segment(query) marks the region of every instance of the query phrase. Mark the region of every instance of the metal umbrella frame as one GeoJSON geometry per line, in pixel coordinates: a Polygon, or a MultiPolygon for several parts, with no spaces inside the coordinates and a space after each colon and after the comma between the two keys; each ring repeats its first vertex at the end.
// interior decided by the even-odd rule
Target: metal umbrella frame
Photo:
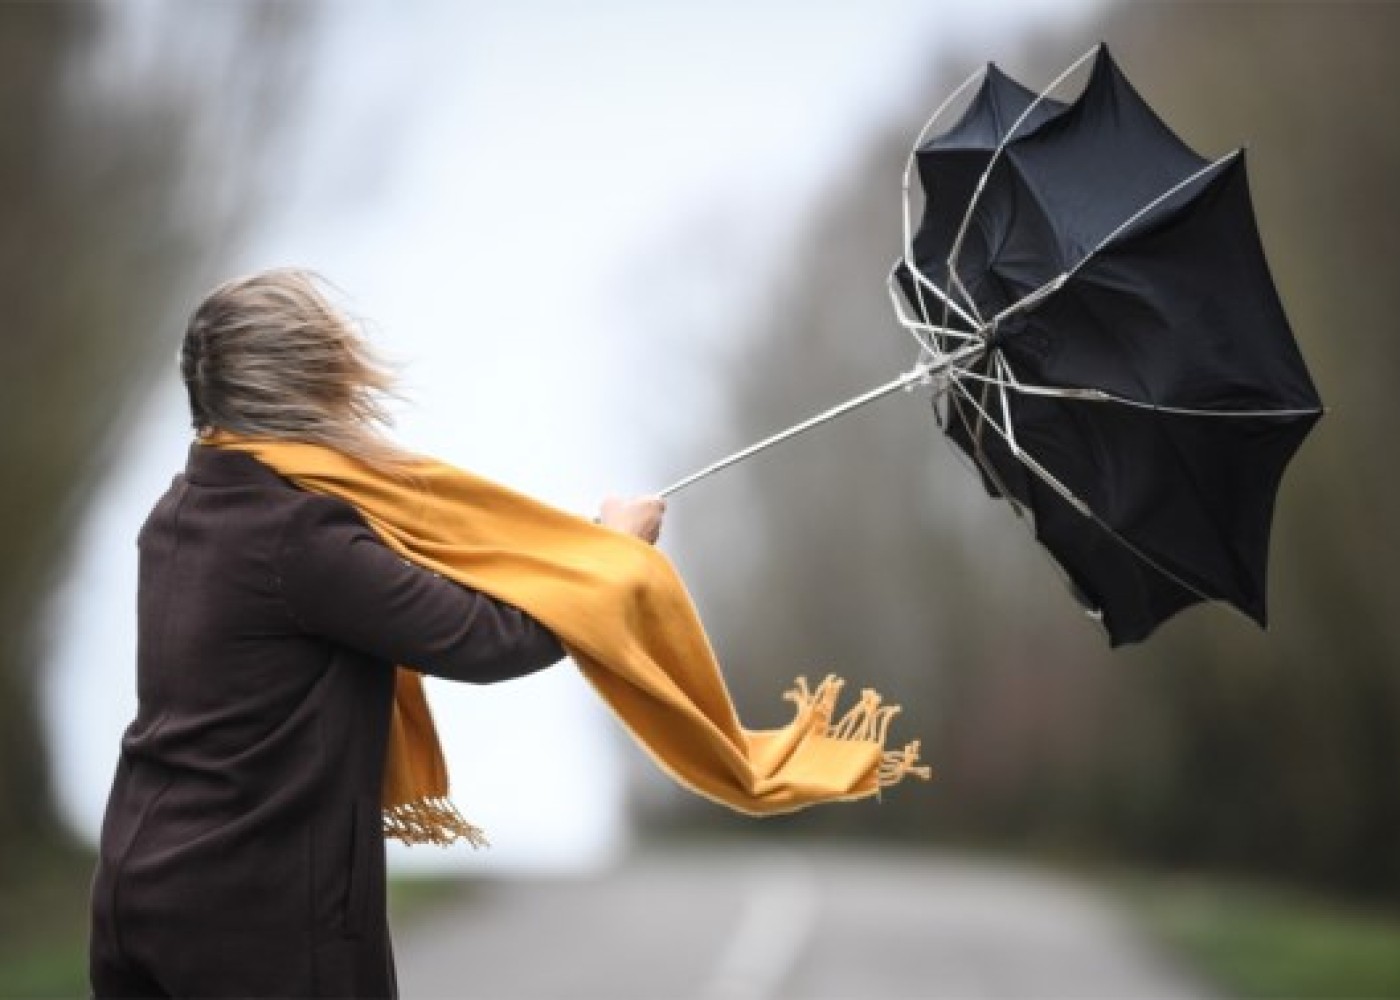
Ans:
{"type": "MultiPolygon", "coordinates": [[[[1244,168],[1241,148],[1208,163],[1187,150],[1183,160],[1191,169],[1129,210],[1081,255],[986,316],[961,271],[968,235],[991,178],[1008,149],[1086,98],[1088,85],[1072,105],[1062,105],[1049,97],[1094,57],[1096,74],[1104,64],[1117,72],[1101,43],[1086,52],[1030,100],[993,146],[959,221],[942,269],[941,286],[918,265],[911,184],[918,156],[954,103],[976,83],[995,83],[989,76],[1001,72],[991,65],[977,69],[942,102],[918,133],[905,164],[902,181],[903,256],[890,271],[887,286],[896,319],[914,341],[918,353],[911,368],[894,379],[722,459],[666,487],[660,495],[671,495],[718,471],[901,389],[928,388],[945,431],[958,428],[960,443],[993,494],[1006,498],[1024,522],[1027,509],[1021,498],[1032,482],[1048,490],[1125,552],[1182,590],[1177,606],[1219,598],[1246,610],[1244,603],[1212,591],[1134,543],[1021,442],[1012,416],[1038,399],[1090,407],[1121,407],[1165,415],[1231,420],[1243,418],[1317,418],[1323,407],[1271,407],[1170,406],[1097,387],[1049,384],[1024,376],[1007,350],[1007,329],[1051,300],[1120,239],[1159,211],[1174,211],[1182,200],[1195,197],[1229,171],[1244,168]],[[999,464],[987,458],[987,447],[994,447],[1011,460],[999,464]],[[1026,479],[1019,488],[1004,481],[1010,468],[1026,479]]],[[[1054,561],[1087,611],[1103,625],[1102,607],[1089,597],[1057,555],[1054,561]]],[[[1173,612],[1175,607],[1143,629],[1107,631],[1112,642],[1138,640],[1173,612]]],[[[1246,613],[1263,625],[1262,596],[1246,613]]],[[[925,219],[939,192],[925,190],[925,219]]],[[[1007,77],[997,78],[1030,95],[1007,77]]],[[[1316,394],[1304,392],[1310,403],[1316,394]]]]}

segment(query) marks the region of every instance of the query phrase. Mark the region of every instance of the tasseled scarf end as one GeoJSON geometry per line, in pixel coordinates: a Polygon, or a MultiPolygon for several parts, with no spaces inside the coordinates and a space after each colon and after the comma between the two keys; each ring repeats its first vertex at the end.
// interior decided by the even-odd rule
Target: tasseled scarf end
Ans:
{"type": "Polygon", "coordinates": [[[488,847],[489,843],[483,830],[466,820],[448,799],[434,797],[426,797],[409,802],[383,807],[383,819],[384,837],[397,839],[406,844],[433,844],[447,847],[458,840],[464,840],[475,848],[488,847]]]}
{"type": "MultiPolygon", "coordinates": [[[[845,682],[835,675],[828,675],[813,691],[804,677],[799,677],[784,697],[796,705],[799,714],[812,713],[814,725],[826,726],[824,734],[828,739],[871,742],[884,746],[892,719],[901,710],[899,705],[885,705],[877,691],[864,689],[858,702],[837,721],[832,721],[837,700],[845,682]]],[[[932,767],[919,763],[920,741],[914,739],[899,749],[882,751],[876,778],[880,789],[895,785],[907,777],[929,780],[933,777],[932,767]]]]}

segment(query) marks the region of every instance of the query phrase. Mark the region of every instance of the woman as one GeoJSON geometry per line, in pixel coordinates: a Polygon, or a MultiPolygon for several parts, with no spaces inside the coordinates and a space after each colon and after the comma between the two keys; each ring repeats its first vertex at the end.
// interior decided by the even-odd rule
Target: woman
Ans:
{"type": "MultiPolygon", "coordinates": [[[[92,900],[91,979],[95,996],[392,996],[396,986],[387,926],[380,798],[397,663],[450,680],[490,684],[540,671],[564,655],[556,638],[521,610],[423,570],[387,548],[348,502],[299,489],[248,454],[204,444],[218,431],[323,444],[383,470],[407,459],[378,432],[392,380],[355,328],[304,271],[276,270],[228,283],[209,295],[190,320],[179,359],[196,432],[186,467],[153,509],[139,535],[138,714],[126,732],[103,827],[92,900]]],[[[652,542],[659,532],[664,507],[660,499],[606,501],[601,523],[652,542]]]]}

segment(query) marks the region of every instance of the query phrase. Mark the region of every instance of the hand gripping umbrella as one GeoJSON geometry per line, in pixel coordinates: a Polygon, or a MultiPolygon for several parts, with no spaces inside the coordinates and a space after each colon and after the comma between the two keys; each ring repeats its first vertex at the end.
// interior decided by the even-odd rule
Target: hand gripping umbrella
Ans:
{"type": "Polygon", "coordinates": [[[1264,626],[1268,539],[1275,497],[1285,467],[1323,410],[1273,285],[1253,216],[1242,150],[1210,162],[1196,155],[1161,122],[1100,45],[1075,63],[1038,97],[991,66],[965,81],[924,127],[906,168],[904,254],[889,278],[896,315],[918,344],[917,364],[898,378],[683,479],[666,493],[902,387],[932,386],[937,419],[954,445],[975,464],[987,490],[1024,516],[1114,645],[1143,639],[1177,610],[1204,599],[1227,602],[1264,626]],[[1066,105],[1046,96],[1092,57],[1094,66],[1080,96],[1066,105]],[[981,84],[958,123],[928,139],[951,102],[980,78],[981,84]],[[926,197],[921,224],[911,236],[910,175],[916,164],[926,197]]]}

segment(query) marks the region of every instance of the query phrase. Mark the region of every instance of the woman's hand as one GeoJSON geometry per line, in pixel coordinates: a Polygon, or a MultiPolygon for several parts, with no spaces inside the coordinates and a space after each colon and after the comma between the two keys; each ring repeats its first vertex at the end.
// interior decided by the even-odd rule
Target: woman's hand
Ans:
{"type": "Polygon", "coordinates": [[[655,543],[659,537],[666,504],[663,498],[655,496],[628,498],[610,496],[603,502],[598,520],[600,524],[635,536],[649,543],[655,543]]]}

